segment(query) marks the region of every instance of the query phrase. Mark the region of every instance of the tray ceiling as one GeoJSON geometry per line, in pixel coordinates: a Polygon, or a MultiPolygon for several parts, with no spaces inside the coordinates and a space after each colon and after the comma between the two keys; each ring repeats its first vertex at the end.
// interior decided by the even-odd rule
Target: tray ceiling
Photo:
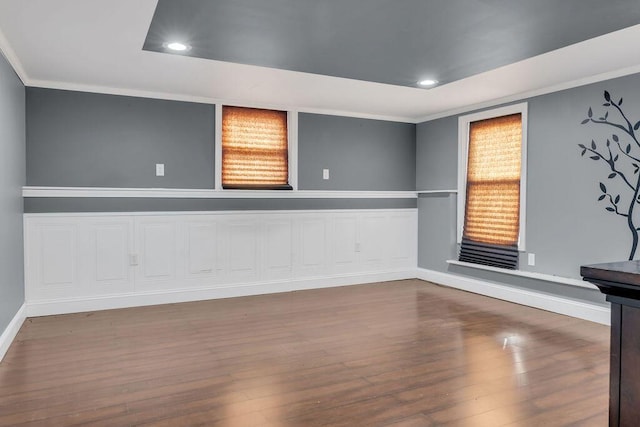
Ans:
{"type": "Polygon", "coordinates": [[[404,0],[400,1],[366,0],[317,1],[305,0],[159,0],[1,0],[0,5],[0,48],[27,86],[43,87],[212,103],[228,103],[414,122],[470,109],[640,71],[640,3],[636,0],[535,0],[404,0]],[[162,45],[172,37],[181,37],[193,47],[186,55],[167,54],[162,45]],[[440,86],[427,90],[415,87],[416,80],[429,77],[440,80],[440,86]]]}

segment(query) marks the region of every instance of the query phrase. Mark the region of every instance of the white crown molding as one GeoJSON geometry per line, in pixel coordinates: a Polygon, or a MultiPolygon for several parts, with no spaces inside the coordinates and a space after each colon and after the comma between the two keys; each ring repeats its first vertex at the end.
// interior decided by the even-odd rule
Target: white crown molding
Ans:
{"type": "MultiPolygon", "coordinates": [[[[640,73],[640,65],[638,65],[583,78],[487,101],[416,118],[362,113],[343,110],[304,108],[295,108],[296,112],[303,113],[357,118],[415,124],[422,123],[515,102],[538,96],[561,91],[630,75],[640,73]]],[[[26,86],[33,87],[93,93],[178,101],[218,105],[231,105],[284,110],[291,110],[292,106],[281,104],[273,104],[249,103],[235,100],[183,95],[172,93],[147,91],[123,88],[118,88],[51,81],[37,80],[30,79],[23,69],[15,54],[13,59],[5,53],[6,57],[26,86]]],[[[5,50],[2,46],[2,36],[0,33],[0,50],[5,50]]]]}
{"type": "Polygon", "coordinates": [[[416,198],[418,194],[414,191],[333,191],[311,190],[231,190],[150,188],[113,188],[91,187],[60,187],[24,186],[22,193],[24,198],[171,198],[208,199],[338,199],[399,199],[416,198]]]}
{"type": "MultiPolygon", "coordinates": [[[[295,110],[300,113],[304,113],[347,117],[415,124],[422,123],[506,104],[520,101],[534,97],[587,85],[630,75],[640,73],[640,65],[638,65],[603,73],[562,83],[491,100],[416,118],[362,113],[343,110],[296,107],[295,110]]],[[[132,89],[79,84],[73,83],[30,79],[22,67],[21,63],[0,32],[0,48],[23,82],[25,86],[32,87],[125,96],[219,105],[232,105],[271,109],[288,110],[292,109],[291,105],[280,104],[248,103],[238,100],[213,98],[162,92],[147,91],[132,89]]]]}

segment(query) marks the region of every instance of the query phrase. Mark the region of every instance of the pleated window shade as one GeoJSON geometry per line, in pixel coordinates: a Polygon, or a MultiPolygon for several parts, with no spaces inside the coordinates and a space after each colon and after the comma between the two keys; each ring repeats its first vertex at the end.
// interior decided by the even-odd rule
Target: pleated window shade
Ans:
{"type": "Polygon", "coordinates": [[[227,106],[223,106],[222,117],[222,186],[226,189],[291,189],[288,180],[288,149],[287,112],[261,109],[227,106]]]}
{"type": "Polygon", "coordinates": [[[469,134],[465,214],[460,260],[512,269],[517,267],[520,208],[520,191],[522,144],[522,115],[520,113],[470,123],[469,134]]]}

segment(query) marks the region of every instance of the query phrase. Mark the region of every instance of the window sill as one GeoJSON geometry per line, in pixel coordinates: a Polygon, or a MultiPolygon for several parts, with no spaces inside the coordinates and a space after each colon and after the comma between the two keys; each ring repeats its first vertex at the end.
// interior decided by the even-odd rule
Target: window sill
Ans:
{"type": "Polygon", "coordinates": [[[565,285],[589,289],[597,289],[597,287],[587,282],[576,279],[534,272],[530,272],[519,270],[511,270],[471,263],[463,262],[456,260],[447,260],[447,264],[494,272],[537,280],[558,283],[565,285]]]}
{"type": "Polygon", "coordinates": [[[241,184],[237,185],[223,184],[222,186],[222,190],[232,190],[255,191],[275,190],[280,191],[289,191],[294,190],[292,186],[288,184],[272,185],[259,185],[241,184]]]}

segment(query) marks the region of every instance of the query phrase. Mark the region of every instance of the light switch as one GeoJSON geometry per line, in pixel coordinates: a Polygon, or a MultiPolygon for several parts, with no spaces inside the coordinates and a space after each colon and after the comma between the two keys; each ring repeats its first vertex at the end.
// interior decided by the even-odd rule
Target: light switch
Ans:
{"type": "Polygon", "coordinates": [[[528,265],[531,266],[535,266],[535,254],[533,253],[529,253],[528,256],[528,265]]]}
{"type": "Polygon", "coordinates": [[[156,176],[164,176],[165,172],[164,168],[164,164],[156,164],[156,176]]]}
{"type": "Polygon", "coordinates": [[[323,179],[325,180],[329,180],[329,169],[323,169],[323,179]]]}

